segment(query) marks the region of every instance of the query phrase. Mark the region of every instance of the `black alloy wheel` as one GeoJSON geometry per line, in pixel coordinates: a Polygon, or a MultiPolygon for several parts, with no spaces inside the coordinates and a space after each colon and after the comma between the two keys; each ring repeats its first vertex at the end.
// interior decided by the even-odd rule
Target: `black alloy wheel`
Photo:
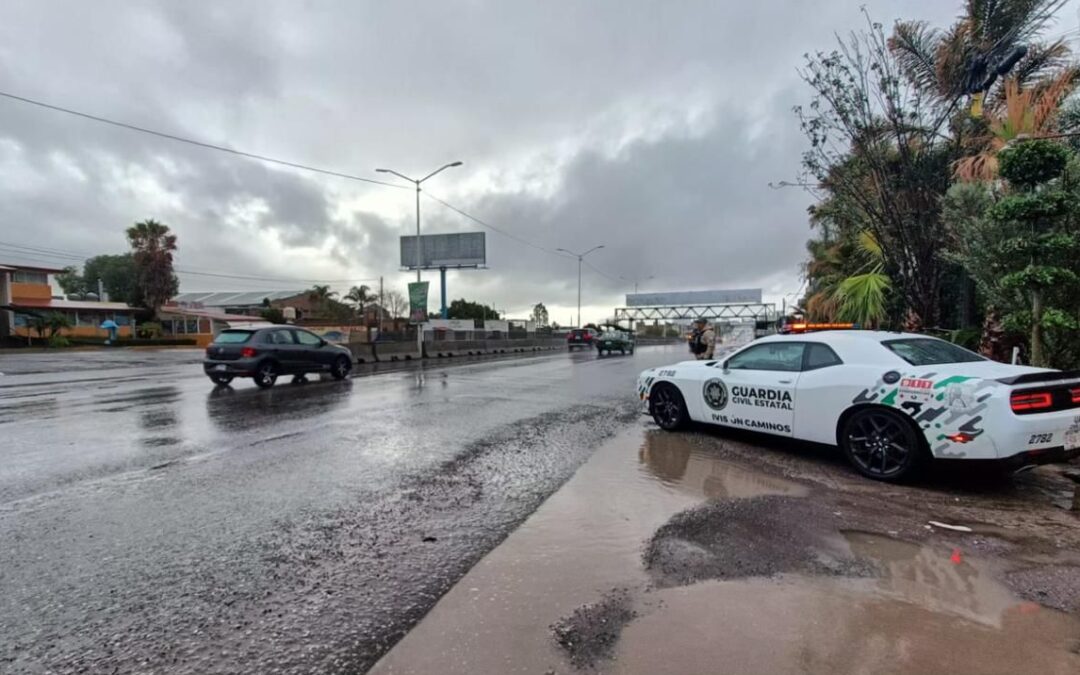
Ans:
{"type": "Polygon", "coordinates": [[[258,387],[266,389],[273,387],[278,376],[277,367],[272,361],[265,361],[260,364],[254,377],[254,381],[258,387]]]}
{"type": "Polygon", "coordinates": [[[340,356],[335,361],[331,369],[331,374],[334,379],[339,380],[345,379],[349,374],[351,370],[351,362],[346,356],[340,356]]]}
{"type": "Polygon", "coordinates": [[[913,475],[921,465],[924,454],[923,444],[912,424],[898,413],[884,408],[868,408],[855,413],[845,423],[841,438],[842,449],[850,462],[863,475],[873,479],[887,481],[900,481],[913,475]]]}
{"type": "Polygon", "coordinates": [[[649,398],[649,407],[650,413],[658,426],[667,431],[673,431],[683,428],[688,423],[689,418],[684,399],[677,388],[670,384],[662,383],[652,388],[649,398]]]}

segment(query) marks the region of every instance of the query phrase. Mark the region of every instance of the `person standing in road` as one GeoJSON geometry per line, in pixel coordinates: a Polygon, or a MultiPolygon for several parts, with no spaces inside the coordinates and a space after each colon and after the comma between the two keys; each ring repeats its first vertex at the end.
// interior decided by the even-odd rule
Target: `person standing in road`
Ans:
{"type": "Polygon", "coordinates": [[[713,329],[704,318],[699,318],[694,321],[694,329],[691,335],[690,342],[690,350],[697,360],[708,360],[713,358],[715,346],[715,334],[713,329]]]}

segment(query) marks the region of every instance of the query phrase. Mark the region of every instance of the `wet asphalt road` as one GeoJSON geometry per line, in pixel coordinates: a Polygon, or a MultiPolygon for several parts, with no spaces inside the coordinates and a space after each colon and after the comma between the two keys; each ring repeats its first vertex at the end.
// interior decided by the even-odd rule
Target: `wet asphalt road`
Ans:
{"type": "Polygon", "coordinates": [[[641,369],[684,358],[679,347],[641,348],[634,357],[597,359],[592,353],[565,353],[365,372],[347,382],[316,382],[261,391],[246,383],[215,390],[201,373],[195,352],[0,356],[0,476],[0,672],[260,672],[362,672],[428,610],[437,598],[560,486],[600,443],[636,417],[632,382],[641,369]]]}

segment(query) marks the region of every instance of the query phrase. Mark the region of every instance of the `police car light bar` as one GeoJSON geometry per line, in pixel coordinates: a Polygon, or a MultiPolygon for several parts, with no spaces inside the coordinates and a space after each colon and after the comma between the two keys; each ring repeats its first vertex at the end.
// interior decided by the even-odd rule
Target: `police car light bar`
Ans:
{"type": "Polygon", "coordinates": [[[795,323],[783,325],[782,332],[796,333],[827,330],[842,330],[857,329],[860,327],[855,323],[816,323],[799,322],[795,323]]]}

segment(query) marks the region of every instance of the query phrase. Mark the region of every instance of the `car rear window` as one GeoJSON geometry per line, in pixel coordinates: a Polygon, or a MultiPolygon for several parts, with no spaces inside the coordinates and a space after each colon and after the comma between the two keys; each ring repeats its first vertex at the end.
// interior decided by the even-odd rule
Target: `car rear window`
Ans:
{"type": "Polygon", "coordinates": [[[982,356],[946,341],[930,338],[912,338],[883,341],[882,345],[910,364],[920,366],[954,363],[974,362],[987,360],[982,356]]]}
{"type": "Polygon", "coordinates": [[[218,334],[214,341],[215,344],[240,344],[248,341],[253,333],[245,330],[225,330],[218,334]]]}

